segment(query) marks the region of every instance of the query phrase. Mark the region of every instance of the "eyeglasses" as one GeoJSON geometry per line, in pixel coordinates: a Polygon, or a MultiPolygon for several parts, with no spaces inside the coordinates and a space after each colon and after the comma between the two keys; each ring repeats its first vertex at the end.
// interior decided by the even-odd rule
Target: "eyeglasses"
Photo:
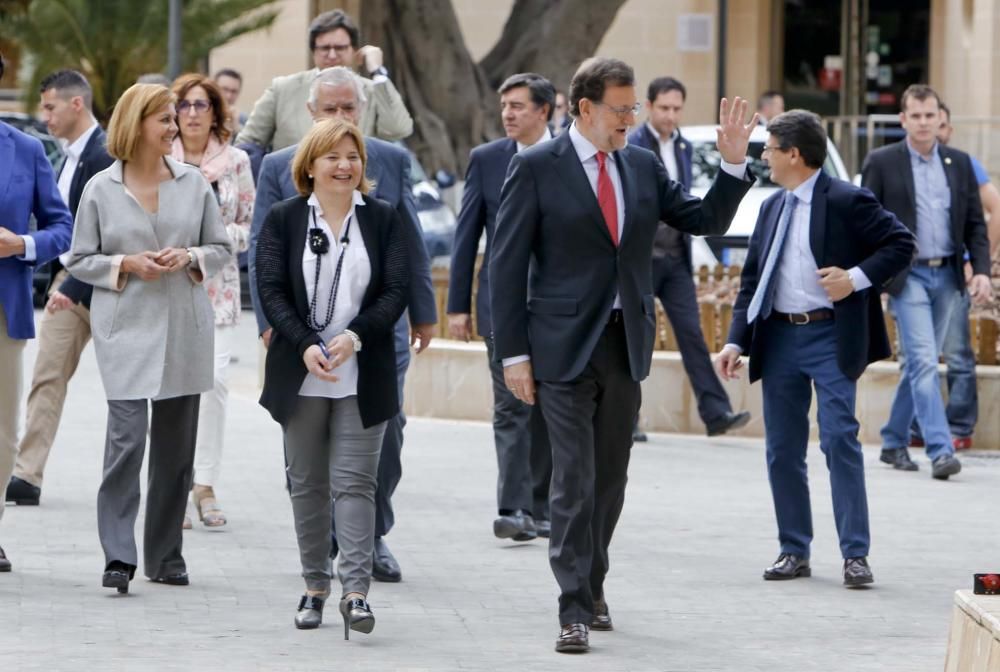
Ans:
{"type": "Polygon", "coordinates": [[[186,113],[189,109],[194,108],[199,114],[208,111],[212,106],[209,100],[202,99],[192,101],[182,100],[177,104],[177,108],[180,113],[186,113]]]}
{"type": "Polygon", "coordinates": [[[332,51],[343,54],[350,50],[352,46],[349,42],[345,44],[315,45],[314,51],[324,53],[328,53],[332,51]]]}
{"type": "Polygon", "coordinates": [[[601,101],[591,101],[596,105],[603,106],[621,118],[627,117],[629,115],[637,115],[641,109],[641,103],[637,102],[630,106],[621,106],[619,107],[611,106],[601,101]]]}
{"type": "Polygon", "coordinates": [[[781,147],[777,145],[766,145],[766,143],[761,153],[762,157],[777,151],[783,152],[787,151],[786,149],[781,147]]]}

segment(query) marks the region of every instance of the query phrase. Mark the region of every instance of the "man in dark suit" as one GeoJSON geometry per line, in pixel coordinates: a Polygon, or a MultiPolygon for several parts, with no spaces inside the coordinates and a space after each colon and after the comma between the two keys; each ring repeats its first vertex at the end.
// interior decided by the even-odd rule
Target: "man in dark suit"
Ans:
{"type": "MultiPolygon", "coordinates": [[[[16,458],[22,383],[23,350],[26,340],[34,337],[34,318],[31,291],[32,272],[36,264],[45,263],[69,249],[73,223],[72,217],[61,198],[48,160],[40,141],[0,122],[0,283],[0,369],[3,373],[0,377],[0,489],[4,497],[0,498],[0,519],[3,514],[6,491],[16,458]],[[28,230],[32,215],[36,222],[36,231],[28,230]]],[[[0,547],[0,572],[11,572],[11,563],[0,547]]],[[[0,79],[3,75],[4,61],[0,54],[0,79]]]]}
{"type": "MultiPolygon", "coordinates": [[[[429,345],[437,319],[435,297],[430,275],[430,263],[410,187],[410,163],[405,150],[383,141],[366,136],[365,145],[368,157],[367,175],[376,185],[371,195],[394,205],[407,229],[411,276],[408,312],[396,324],[396,361],[399,397],[401,401],[405,376],[410,360],[409,347],[415,343],[418,355],[429,345]]],[[[391,497],[402,475],[400,458],[406,419],[401,409],[388,423],[382,445],[376,494],[376,521],[373,577],[379,581],[396,582],[401,581],[401,570],[383,538],[394,525],[391,497]]],[[[266,347],[270,342],[271,328],[260,306],[256,280],[255,253],[257,237],[268,212],[276,202],[298,195],[292,182],[290,165],[298,146],[294,145],[265,156],[259,178],[248,255],[251,295],[260,334],[266,347]]],[[[346,68],[337,66],[321,71],[313,83],[307,106],[315,121],[333,118],[357,123],[366,102],[359,78],[346,68]]]]}
{"type": "Polygon", "coordinates": [[[829,468],[835,518],[844,562],[843,581],[850,588],[874,581],[867,559],[870,537],[862,449],[857,437],[859,425],[855,417],[856,381],[869,363],[890,355],[878,290],[908,266],[914,245],[912,236],[892,214],[882,208],[869,192],[824,174],[821,169],[826,156],[826,133],[817,115],[797,109],[777,116],[768,124],[769,137],[764,152],[774,182],[785,188],[764,202],[750,242],[727,344],[716,360],[723,378],[736,378],[742,352],[748,352],[750,381],[762,380],[768,471],[779,531],[780,556],[762,575],[768,581],[810,576],[809,555],[813,535],[806,463],[812,383],[817,391],[820,444],[829,468]]]}
{"type": "MultiPolygon", "coordinates": [[[[35,505],[39,504],[44,470],[59,424],[69,382],[76,369],[83,350],[90,339],[90,318],[89,309],[92,287],[68,275],[61,256],[50,263],[49,298],[39,326],[38,350],[28,399],[25,432],[21,439],[16,464],[7,490],[6,499],[19,505],[35,505]]],[[[93,175],[108,167],[113,161],[105,148],[105,134],[92,114],[92,92],[89,83],[80,72],[62,69],[44,78],[40,86],[42,115],[51,134],[65,143],[66,157],[57,179],[58,191],[74,217],[84,187],[93,175]]]]}
{"type": "MultiPolygon", "coordinates": [[[[744,426],[750,419],[750,412],[734,413],[729,399],[714,370],[701,327],[693,271],[690,234],[680,232],[661,221],[654,239],[653,260],[653,286],[675,333],[683,364],[697,400],[698,412],[710,437],[744,426]]],[[[680,81],[671,77],[659,77],[649,84],[646,105],[648,120],[629,134],[629,143],[648,149],[658,157],[671,179],[681,184],[686,191],[690,190],[692,179],[692,146],[682,136],[679,127],[687,90],[680,81]]],[[[641,435],[637,427],[635,436],[641,435]]]]}
{"type": "Polygon", "coordinates": [[[503,362],[505,381],[516,397],[530,404],[539,401],[548,429],[553,457],[550,563],[560,587],[559,618],[562,627],[555,649],[560,652],[588,651],[590,626],[610,631],[612,624],[602,589],[608,568],[608,547],[623,504],[631,436],[640,401],[639,383],[649,372],[655,332],[655,314],[651,272],[651,251],[659,220],[690,233],[724,233],[749,185],[745,156],[751,127],[743,123],[747,102],[722,100],[719,144],[724,169],[702,202],[669,178],[657,158],[645,149],[627,146],[627,134],[639,109],[632,68],[618,59],[596,58],[584,64],[572,79],[569,105],[576,122],[555,139],[514,156],[502,192],[490,264],[491,302],[496,357],[503,362]]]}
{"type": "Polygon", "coordinates": [[[548,125],[555,101],[555,89],[548,80],[533,72],[512,75],[500,87],[501,113],[507,137],[478,146],[470,154],[451,262],[448,303],[449,332],[453,338],[469,341],[472,329],[471,309],[473,276],[481,235],[486,232],[484,262],[479,271],[476,298],[477,327],[486,344],[494,397],[493,429],[498,465],[497,498],[499,515],[492,526],[497,537],[523,541],[549,536],[548,498],[551,475],[551,453],[541,411],[515,398],[504,384],[503,367],[495,360],[490,313],[489,269],[487,261],[491,254],[501,190],[511,158],[520,151],[552,137],[548,125]]]}
{"type": "Polygon", "coordinates": [[[963,263],[966,250],[974,273],[967,287],[973,301],[982,302],[991,296],[989,245],[975,173],[968,154],[937,142],[937,133],[941,123],[940,100],[934,90],[925,85],[911,85],[902,96],[900,120],[906,132],[905,140],[871,152],[862,167],[862,184],[917,237],[917,258],[910,272],[901,273],[889,288],[889,307],[896,320],[904,360],[900,381],[887,424],[882,428],[883,450],[880,459],[900,470],[917,471],[907,451],[911,418],[915,415],[920,425],[934,479],[944,480],[962,470],[955,454],[940,388],[937,364],[957,293],[966,291],[963,263]]]}

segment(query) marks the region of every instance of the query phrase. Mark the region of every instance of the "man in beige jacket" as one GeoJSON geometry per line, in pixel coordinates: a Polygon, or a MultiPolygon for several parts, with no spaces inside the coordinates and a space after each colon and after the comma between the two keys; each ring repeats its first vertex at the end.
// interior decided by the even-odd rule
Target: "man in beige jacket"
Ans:
{"type": "Polygon", "coordinates": [[[352,19],[340,9],[319,14],[309,27],[309,45],[315,68],[274,79],[271,85],[255,104],[252,112],[236,141],[238,145],[249,143],[276,151],[299,142],[312,126],[313,122],[306,107],[311,82],[320,70],[338,65],[352,68],[360,62],[362,71],[370,78],[362,78],[365,95],[369,102],[362,113],[359,125],[365,135],[392,141],[404,139],[412,133],[412,120],[397,90],[388,78],[380,48],[369,45],[359,48],[361,34],[352,19]]]}

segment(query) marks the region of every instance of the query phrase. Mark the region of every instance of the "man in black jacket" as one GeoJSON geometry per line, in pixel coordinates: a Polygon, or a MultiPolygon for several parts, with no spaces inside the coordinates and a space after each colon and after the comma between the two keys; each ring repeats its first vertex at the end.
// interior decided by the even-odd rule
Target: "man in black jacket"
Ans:
{"type": "Polygon", "coordinates": [[[589,628],[613,629],[602,589],[608,569],[608,547],[623,505],[632,431],[640,403],[639,381],[648,376],[655,333],[655,314],[651,272],[652,241],[661,220],[684,232],[724,234],[749,186],[745,157],[752,125],[745,125],[746,101],[721,101],[719,142],[724,168],[703,201],[691,196],[667,176],[657,158],[647,150],[627,145],[627,134],[638,110],[633,68],[618,59],[595,58],[575,73],[569,93],[574,124],[554,140],[528,149],[512,158],[502,193],[489,269],[496,357],[502,361],[506,384],[516,397],[529,404],[540,401],[552,448],[550,564],[560,586],[559,619],[562,627],[555,649],[563,653],[589,650],[589,628]]]}
{"type": "Polygon", "coordinates": [[[883,449],[881,460],[901,470],[917,471],[907,452],[911,417],[916,416],[920,425],[935,479],[944,480],[962,470],[955,455],[939,383],[938,361],[957,292],[966,292],[963,257],[967,250],[974,274],[967,287],[973,301],[982,302],[991,295],[989,246],[976,177],[968,154],[937,142],[937,134],[942,120],[938,95],[927,85],[912,85],[903,92],[900,120],[907,134],[905,140],[873,151],[866,159],[862,169],[862,184],[917,237],[917,258],[911,270],[900,274],[888,288],[890,296],[889,306],[896,320],[904,361],[902,374],[888,422],[882,429],[883,449]]]}
{"type": "MultiPolygon", "coordinates": [[[[39,503],[44,470],[58,427],[69,381],[75,371],[84,348],[90,339],[90,302],[92,287],[69,276],[63,266],[65,255],[52,261],[48,303],[39,326],[38,349],[28,401],[25,432],[21,440],[15,468],[7,489],[6,500],[21,505],[35,505],[39,503]]],[[[113,161],[105,149],[105,134],[92,114],[92,92],[88,80],[78,71],[62,70],[51,74],[42,80],[40,88],[42,114],[50,132],[64,142],[66,157],[58,176],[58,188],[71,213],[75,215],[84,186],[94,174],[108,167],[113,161]]]]}
{"type": "Polygon", "coordinates": [[[843,581],[850,588],[874,581],[867,559],[870,540],[863,457],[855,414],[856,382],[868,364],[890,354],[878,291],[908,265],[913,249],[913,236],[869,192],[824,174],[827,136],[817,115],[795,109],[771,120],[764,152],[773,180],[784,189],[764,201],[750,242],[727,344],[716,360],[724,379],[736,377],[742,353],[748,353],[750,383],[762,379],[768,472],[779,530],[780,555],[763,573],[764,580],[785,580],[810,575],[809,556],[813,535],[806,465],[812,385],[817,393],[820,445],[829,466],[834,513],[844,562],[843,581]]]}

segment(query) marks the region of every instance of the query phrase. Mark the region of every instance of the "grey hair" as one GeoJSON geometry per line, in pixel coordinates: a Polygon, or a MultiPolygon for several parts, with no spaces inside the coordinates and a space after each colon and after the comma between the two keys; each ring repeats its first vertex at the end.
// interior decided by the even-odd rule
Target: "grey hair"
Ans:
{"type": "Polygon", "coordinates": [[[322,70],[316,75],[310,86],[308,102],[310,108],[315,108],[318,92],[320,86],[337,86],[350,85],[354,87],[358,102],[359,110],[363,110],[367,101],[360,78],[349,69],[343,66],[334,66],[322,70]]]}

